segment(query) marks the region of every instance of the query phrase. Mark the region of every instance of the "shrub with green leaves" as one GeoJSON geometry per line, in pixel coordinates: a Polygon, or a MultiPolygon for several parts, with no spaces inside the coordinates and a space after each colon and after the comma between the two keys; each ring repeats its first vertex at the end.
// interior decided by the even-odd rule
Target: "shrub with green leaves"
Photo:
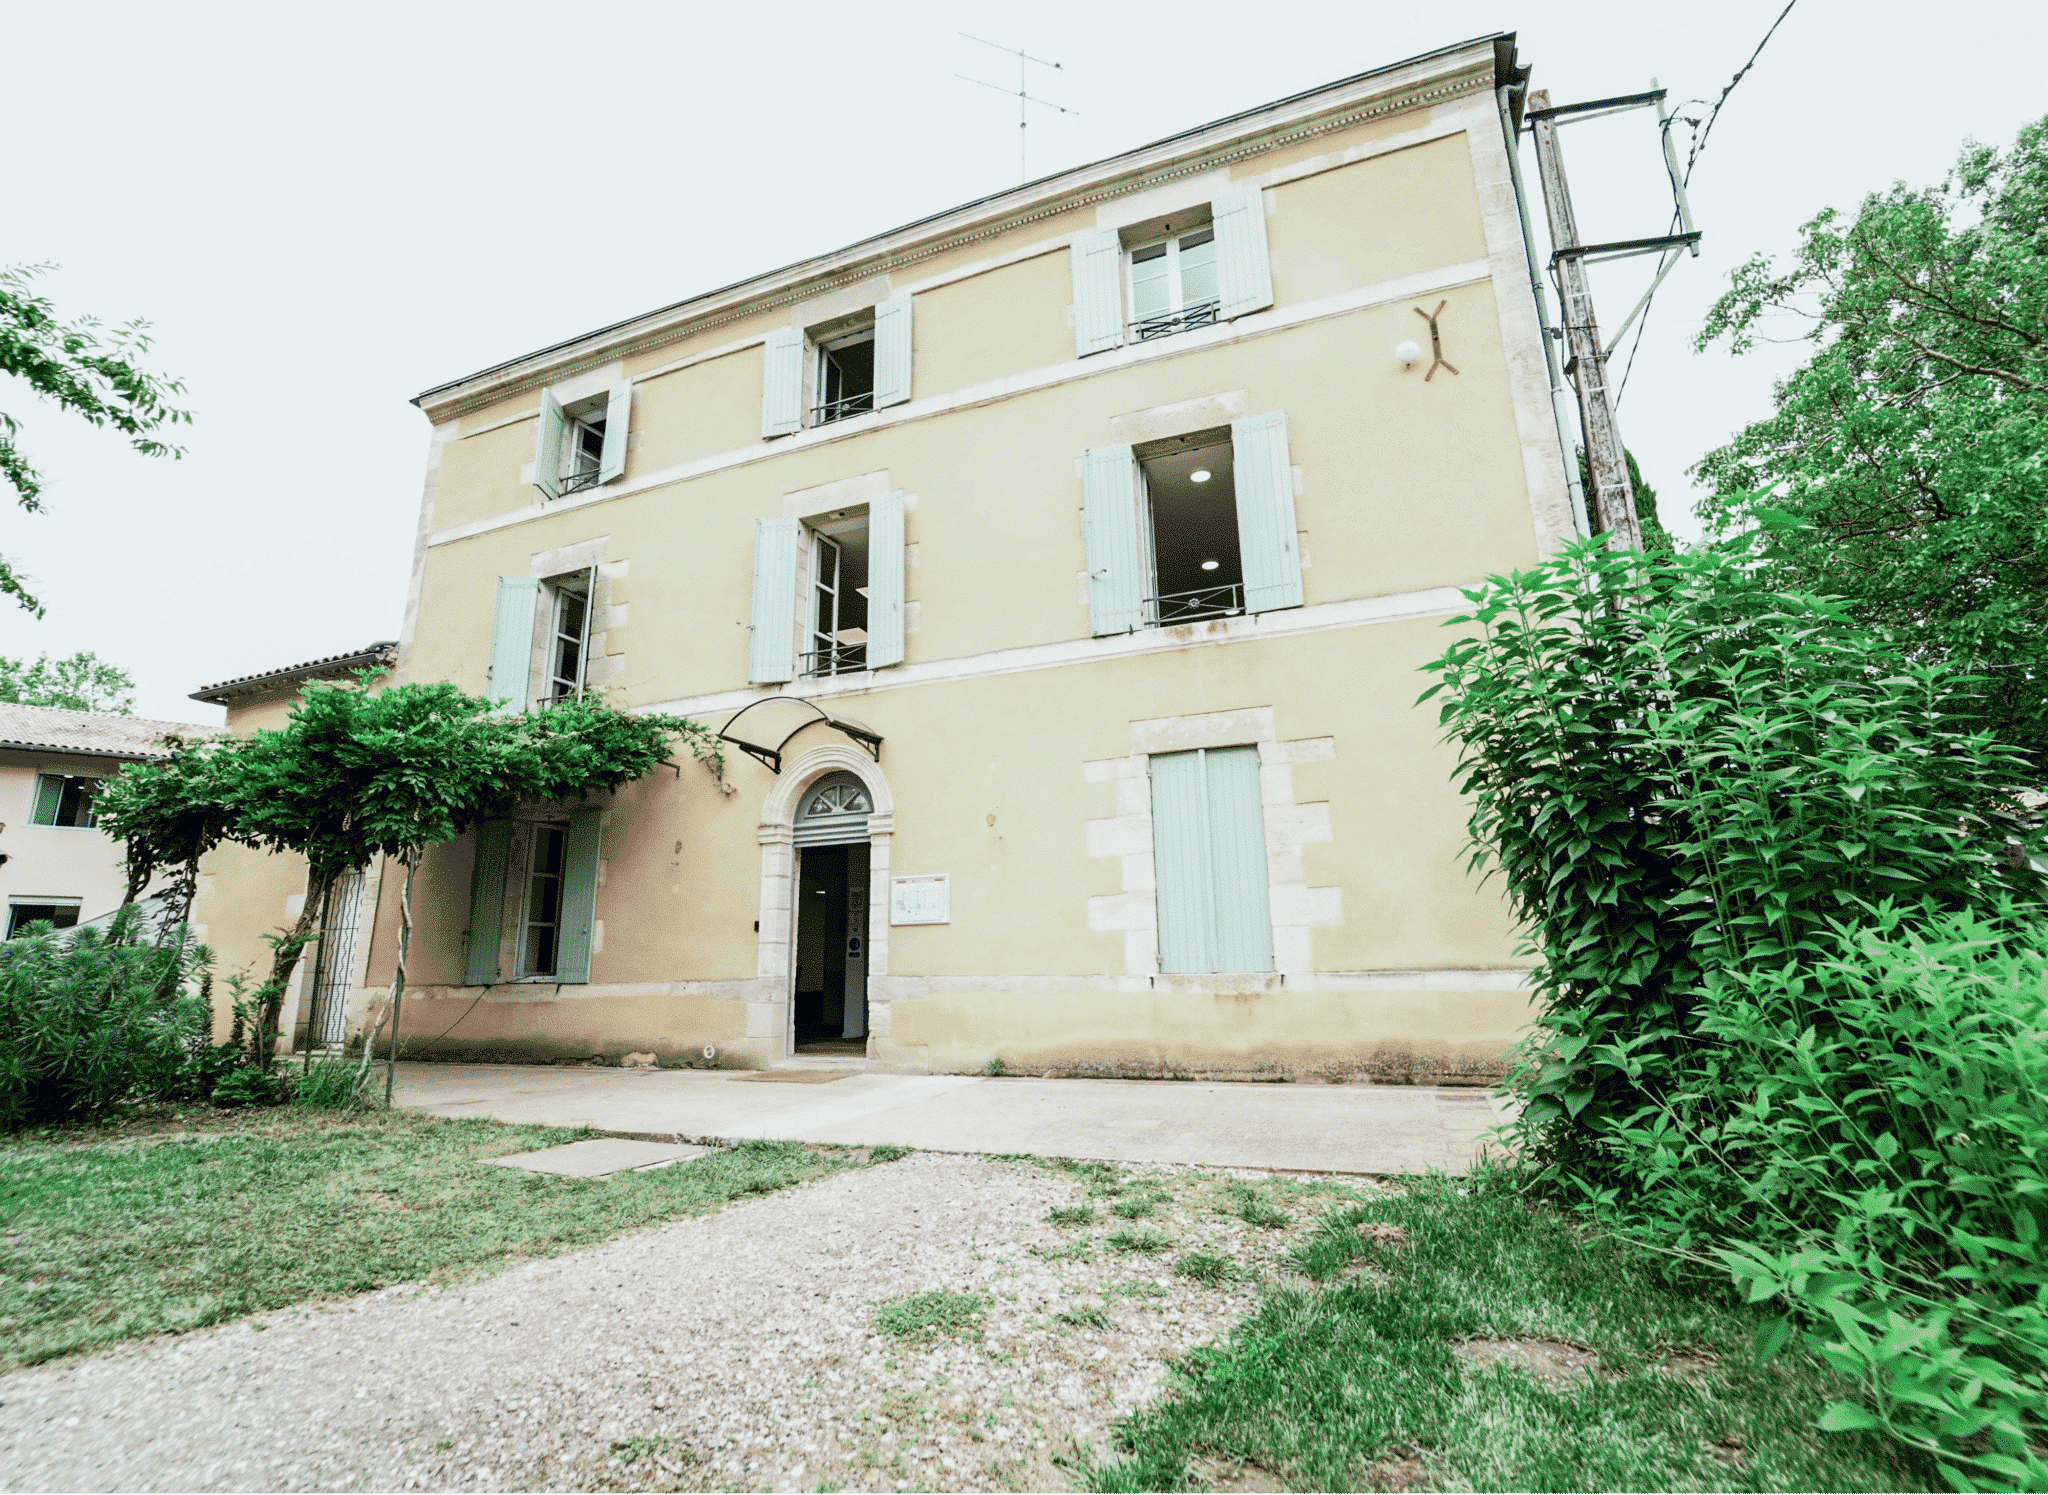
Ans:
{"type": "Polygon", "coordinates": [[[127,1100],[181,1098],[206,1092],[211,1004],[190,989],[209,953],[179,926],[158,945],[137,942],[144,925],[139,909],[121,908],[106,931],[89,926],[58,934],[42,929],[0,944],[0,1129],[90,1117],[127,1100]]]}
{"type": "MultiPolygon", "coordinates": [[[[1781,1297],[1830,1363],[1861,1380],[1870,1405],[1831,1408],[1825,1427],[1879,1426],[1940,1456],[1956,1483],[2048,1488],[2041,1458],[2048,1331],[2030,1300],[2048,1281],[2038,1208],[2048,1200],[2041,1084],[2043,861],[2018,791],[2029,779],[2022,755],[1983,729],[1977,681],[1917,656],[1913,643],[1855,623],[1836,603],[1762,586],[1741,546],[1654,558],[1584,545],[1475,592],[1465,636],[1436,662],[1445,728],[1462,745],[1461,786],[1472,799],[1472,864],[1498,872],[1538,954],[1544,1029],[1524,1049],[1509,1082],[1524,1103],[1514,1140],[1545,1186],[1614,1227],[1684,1259],[1727,1267],[1757,1300],[1781,1297]]],[[[1771,1353],[1793,1332],[1787,1320],[1759,1345],[1771,1353]]]]}

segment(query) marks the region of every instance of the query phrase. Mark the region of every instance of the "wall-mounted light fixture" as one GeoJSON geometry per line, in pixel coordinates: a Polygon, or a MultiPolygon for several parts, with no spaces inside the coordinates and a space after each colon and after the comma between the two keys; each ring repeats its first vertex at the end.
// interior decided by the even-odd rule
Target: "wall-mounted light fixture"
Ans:
{"type": "Polygon", "coordinates": [[[1405,367],[1412,367],[1415,362],[1419,360],[1421,349],[1415,341],[1409,340],[1400,343],[1395,350],[1395,358],[1405,367]]]}

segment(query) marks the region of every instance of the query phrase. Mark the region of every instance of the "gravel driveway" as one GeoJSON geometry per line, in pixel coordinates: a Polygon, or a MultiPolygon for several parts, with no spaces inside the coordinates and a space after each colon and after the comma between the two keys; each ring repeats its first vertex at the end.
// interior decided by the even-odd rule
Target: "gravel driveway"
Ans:
{"type": "Polygon", "coordinates": [[[1029,1163],[918,1153],[449,1289],[396,1288],[43,1366],[0,1378],[0,1480],[8,1489],[1062,1489],[1069,1482],[1054,1460],[1083,1444],[1103,1451],[1109,1422],[1159,1389],[1165,1359],[1224,1332],[1254,1298],[1242,1281],[1201,1287],[1171,1274],[1172,1255],[1198,1249],[1266,1270],[1303,1227],[1262,1231],[1214,1208],[1213,1173],[1167,1168],[1121,1170],[1173,1196],[1149,1218],[1062,1229],[1047,1222],[1050,1208],[1088,1202],[1082,1180],[1029,1163]],[[987,1296],[982,1334],[921,1343],[879,1334],[871,1322],[880,1304],[936,1289],[987,1296]],[[1110,1233],[1150,1228],[1173,1238],[1170,1251],[1117,1251],[1110,1233]]]}

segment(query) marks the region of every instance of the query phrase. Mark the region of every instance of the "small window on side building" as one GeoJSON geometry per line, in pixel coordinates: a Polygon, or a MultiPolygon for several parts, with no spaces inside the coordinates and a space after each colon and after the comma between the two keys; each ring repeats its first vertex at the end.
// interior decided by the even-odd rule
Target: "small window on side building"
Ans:
{"type": "Polygon", "coordinates": [[[28,926],[37,922],[49,922],[56,930],[74,927],[78,922],[81,905],[80,900],[51,900],[43,901],[13,900],[8,905],[5,938],[11,941],[26,932],[28,926]]]}
{"type": "Polygon", "coordinates": [[[75,828],[92,828],[96,823],[94,803],[103,781],[96,778],[68,775],[40,774],[38,778],[32,821],[39,825],[75,828]]]}

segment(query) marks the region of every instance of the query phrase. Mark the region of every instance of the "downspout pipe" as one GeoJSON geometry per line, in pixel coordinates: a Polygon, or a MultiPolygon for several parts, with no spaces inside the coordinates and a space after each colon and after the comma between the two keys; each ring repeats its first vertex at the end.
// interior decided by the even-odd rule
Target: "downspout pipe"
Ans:
{"type": "Polygon", "coordinates": [[[1547,308],[1547,292],[1537,254],[1523,179],[1519,163],[1519,142],[1510,107],[1511,86],[1503,84],[1496,88],[1496,99],[1520,222],[1531,289],[1545,358],[1553,416],[1558,432],[1575,522],[1581,535],[1590,537],[1592,533],[1584,486],[1576,459],[1578,446],[1573,434],[1572,401],[1562,376],[1547,308]]]}

